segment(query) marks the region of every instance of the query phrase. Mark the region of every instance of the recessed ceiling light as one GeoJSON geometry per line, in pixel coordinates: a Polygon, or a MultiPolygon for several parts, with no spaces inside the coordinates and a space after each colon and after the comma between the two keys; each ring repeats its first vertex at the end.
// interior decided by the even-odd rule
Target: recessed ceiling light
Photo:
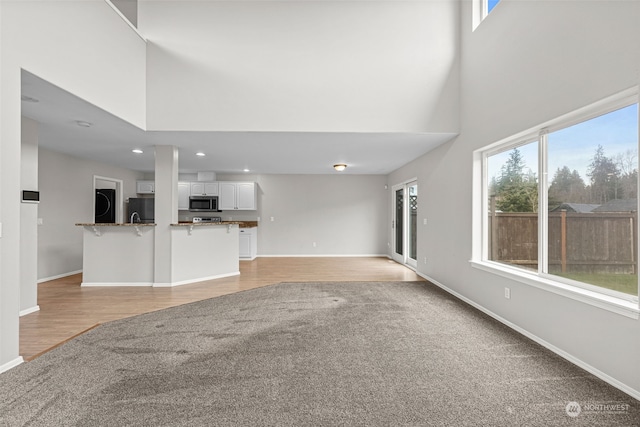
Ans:
{"type": "Polygon", "coordinates": [[[38,99],[25,95],[21,95],[21,100],[25,102],[38,103],[39,101],[38,99]]]}
{"type": "Polygon", "coordinates": [[[242,170],[244,171],[242,172],[250,172],[250,170],[246,168],[242,170]]]}
{"type": "Polygon", "coordinates": [[[143,152],[143,150],[139,149],[133,149],[132,152],[136,154],[142,154],[143,152]]]}
{"type": "Polygon", "coordinates": [[[205,156],[205,153],[201,152],[197,152],[196,155],[201,157],[205,156]]]}
{"type": "Polygon", "coordinates": [[[86,127],[88,128],[92,126],[93,124],[89,122],[85,121],[78,120],[77,119],[76,124],[81,127],[86,127]]]}
{"type": "Polygon", "coordinates": [[[340,171],[340,172],[345,170],[347,166],[346,164],[340,163],[338,164],[334,164],[333,166],[336,171],[340,171]]]}

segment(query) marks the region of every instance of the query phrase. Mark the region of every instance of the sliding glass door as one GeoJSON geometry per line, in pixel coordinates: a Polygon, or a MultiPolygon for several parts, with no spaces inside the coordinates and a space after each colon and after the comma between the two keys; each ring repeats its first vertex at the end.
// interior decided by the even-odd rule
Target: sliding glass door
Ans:
{"type": "Polygon", "coordinates": [[[401,263],[409,266],[415,268],[417,267],[417,200],[418,194],[417,181],[412,181],[393,187],[394,202],[392,223],[393,231],[393,259],[401,263]]]}

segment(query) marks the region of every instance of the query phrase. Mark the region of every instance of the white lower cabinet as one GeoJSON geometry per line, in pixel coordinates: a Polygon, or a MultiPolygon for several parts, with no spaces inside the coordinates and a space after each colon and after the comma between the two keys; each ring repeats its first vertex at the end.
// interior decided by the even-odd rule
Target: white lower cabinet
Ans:
{"type": "Polygon", "coordinates": [[[254,260],[257,256],[257,227],[252,227],[250,228],[239,228],[239,258],[241,259],[254,260]]]}

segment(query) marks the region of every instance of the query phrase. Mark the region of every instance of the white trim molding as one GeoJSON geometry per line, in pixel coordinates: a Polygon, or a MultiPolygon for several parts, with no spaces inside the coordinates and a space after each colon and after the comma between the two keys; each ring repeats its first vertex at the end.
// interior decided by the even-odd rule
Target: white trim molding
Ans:
{"type": "Polygon", "coordinates": [[[219,279],[228,277],[237,276],[241,274],[239,271],[217,275],[186,280],[174,282],[167,283],[163,283],[157,282],[152,285],[154,287],[174,287],[194,283],[206,281],[219,279]]]}
{"type": "Polygon", "coordinates": [[[0,373],[7,371],[23,363],[24,361],[23,357],[19,355],[19,357],[13,360],[2,365],[0,365],[0,373]]]}
{"type": "Polygon", "coordinates": [[[152,282],[82,282],[80,287],[120,287],[118,286],[125,287],[150,287],[154,285],[152,282]]]}
{"type": "Polygon", "coordinates": [[[31,307],[20,311],[19,314],[20,317],[36,312],[40,310],[39,304],[35,306],[31,307]]]}
{"type": "MultiPolygon", "coordinates": [[[[281,257],[335,257],[339,258],[341,257],[345,258],[362,257],[379,257],[390,258],[389,254],[279,254],[275,255],[269,254],[262,255],[258,255],[257,258],[267,258],[274,257],[272,258],[281,257]]],[[[239,259],[242,261],[244,259],[239,259]]]]}
{"type": "Polygon", "coordinates": [[[43,278],[37,280],[38,284],[58,279],[78,274],[82,273],[82,270],[78,270],[74,271],[57,275],[43,278]]]}

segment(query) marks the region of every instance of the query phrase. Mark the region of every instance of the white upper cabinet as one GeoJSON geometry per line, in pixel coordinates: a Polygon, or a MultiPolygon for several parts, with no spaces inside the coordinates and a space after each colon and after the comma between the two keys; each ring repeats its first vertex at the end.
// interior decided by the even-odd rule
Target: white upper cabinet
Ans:
{"type": "Polygon", "coordinates": [[[253,182],[219,182],[219,210],[256,210],[257,206],[257,199],[256,184],[253,182]]]}
{"type": "Polygon", "coordinates": [[[178,210],[189,210],[189,199],[191,192],[191,182],[178,182],[178,210]]]}
{"type": "Polygon", "coordinates": [[[237,183],[237,188],[236,203],[237,209],[242,210],[256,210],[256,188],[255,183],[251,182],[244,183],[237,183]]]}
{"type": "Polygon", "coordinates": [[[192,182],[191,185],[190,196],[219,196],[219,182],[192,182]]]}
{"type": "Polygon", "coordinates": [[[218,206],[220,210],[232,210],[236,209],[235,204],[237,188],[236,184],[231,182],[220,182],[219,189],[220,194],[219,195],[218,206]]]}
{"type": "Polygon", "coordinates": [[[137,193],[140,194],[154,194],[155,192],[155,181],[137,181],[137,193]]]}

